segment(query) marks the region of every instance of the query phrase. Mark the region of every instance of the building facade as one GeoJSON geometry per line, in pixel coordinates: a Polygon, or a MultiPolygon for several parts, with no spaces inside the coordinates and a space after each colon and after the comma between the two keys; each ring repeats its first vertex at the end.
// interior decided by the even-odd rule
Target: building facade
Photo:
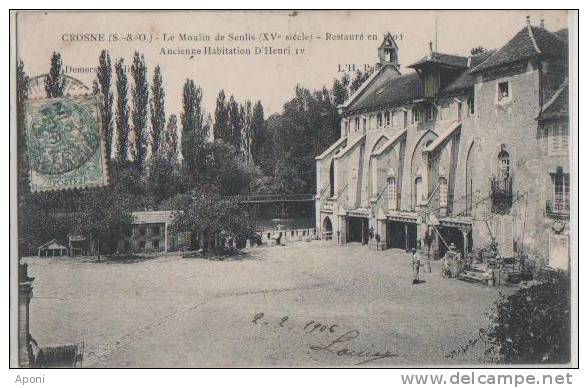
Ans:
{"type": "Polygon", "coordinates": [[[452,242],[465,254],[494,240],[502,257],[512,257],[519,253],[529,254],[554,267],[567,268],[569,257],[569,221],[570,194],[568,138],[568,67],[567,30],[552,32],[527,20],[527,24],[501,48],[466,57],[435,52],[430,43],[428,54],[410,66],[407,74],[400,73],[399,48],[391,35],[386,35],[378,51],[378,68],[339,109],[342,116],[340,139],[316,158],[317,177],[316,226],[321,238],[334,240],[339,243],[360,242],[376,249],[394,248],[431,250],[440,257],[452,242]]]}

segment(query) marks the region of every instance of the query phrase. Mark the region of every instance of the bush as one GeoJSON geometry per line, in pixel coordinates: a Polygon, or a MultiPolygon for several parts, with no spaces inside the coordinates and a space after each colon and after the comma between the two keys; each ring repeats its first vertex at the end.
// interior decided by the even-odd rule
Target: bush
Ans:
{"type": "Polygon", "coordinates": [[[542,271],[540,278],[540,283],[519,290],[512,295],[501,295],[487,315],[491,322],[488,328],[481,329],[479,336],[457,350],[452,352],[448,357],[453,358],[459,353],[465,353],[478,343],[482,341],[486,346],[484,353],[488,361],[496,363],[511,364],[564,364],[570,361],[571,324],[570,319],[570,279],[568,274],[562,271],[542,271]]]}

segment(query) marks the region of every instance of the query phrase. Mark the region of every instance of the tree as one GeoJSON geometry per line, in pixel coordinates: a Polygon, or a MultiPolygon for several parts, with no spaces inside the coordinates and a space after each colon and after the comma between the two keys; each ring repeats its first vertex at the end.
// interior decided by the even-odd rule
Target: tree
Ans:
{"type": "Polygon", "coordinates": [[[175,216],[174,221],[171,226],[172,230],[178,232],[184,232],[189,231],[193,234],[201,232],[203,233],[205,241],[203,249],[213,245],[212,242],[217,235],[224,234],[229,236],[246,235],[252,233],[253,229],[248,215],[243,206],[235,200],[223,198],[213,191],[204,190],[200,190],[195,192],[189,197],[177,201],[175,216]]]}
{"type": "Polygon", "coordinates": [[[239,105],[232,94],[228,102],[229,117],[230,137],[229,144],[234,146],[236,150],[239,155],[241,154],[241,131],[242,131],[239,105]]]}
{"type": "Polygon", "coordinates": [[[164,105],[165,93],[163,89],[161,71],[158,64],[155,68],[153,78],[153,83],[151,87],[151,102],[150,106],[151,118],[151,133],[152,155],[158,156],[161,142],[161,135],[164,131],[165,121],[165,110],[164,105]]]}
{"type": "Polygon", "coordinates": [[[371,70],[363,72],[359,70],[357,70],[352,81],[351,82],[349,89],[349,94],[352,95],[372,74],[373,70],[371,70]]]}
{"type": "Polygon", "coordinates": [[[242,145],[244,160],[248,163],[253,163],[251,146],[252,142],[252,134],[251,129],[253,118],[253,114],[251,101],[247,100],[240,108],[241,113],[240,118],[242,129],[242,145]]]}
{"type": "Polygon", "coordinates": [[[65,83],[64,72],[62,68],[62,64],[61,53],[53,52],[50,63],[50,69],[49,73],[45,77],[45,89],[47,98],[63,97],[65,87],[65,83]]]}
{"type": "Polygon", "coordinates": [[[201,105],[202,93],[200,87],[197,88],[193,80],[187,80],[184,84],[182,101],[183,111],[181,115],[182,130],[181,145],[181,151],[183,158],[183,168],[186,175],[189,179],[189,184],[193,186],[205,172],[206,168],[206,162],[203,156],[202,147],[206,140],[206,136],[201,125],[201,105]]]}
{"type": "Polygon", "coordinates": [[[259,100],[254,104],[250,129],[251,137],[251,142],[250,146],[252,159],[256,164],[261,165],[261,161],[264,151],[265,145],[271,142],[270,139],[266,139],[264,111],[261,103],[259,100]]]}
{"type": "Polygon", "coordinates": [[[106,151],[106,157],[108,162],[110,160],[112,153],[113,131],[113,94],[111,90],[112,70],[111,59],[108,51],[102,49],[99,59],[99,65],[97,71],[97,77],[100,93],[102,93],[101,113],[102,131],[105,137],[106,151]]]}
{"type": "Polygon", "coordinates": [[[149,97],[147,78],[147,71],[144,56],[135,51],[133,59],[133,63],[131,67],[131,73],[133,80],[133,85],[131,89],[132,101],[133,104],[131,116],[133,127],[135,145],[133,149],[134,154],[133,156],[137,169],[142,170],[147,152],[147,137],[145,131],[147,120],[148,101],[149,97]]]}
{"type": "Polygon", "coordinates": [[[99,261],[103,251],[110,252],[116,251],[116,246],[119,240],[124,237],[129,235],[132,226],[131,207],[131,198],[125,192],[121,192],[109,187],[105,188],[89,190],[85,195],[85,199],[83,208],[80,214],[76,217],[77,221],[74,230],[94,242],[96,247],[99,261]]]}
{"type": "Polygon", "coordinates": [[[126,70],[123,59],[119,59],[115,66],[116,78],[117,100],[116,116],[117,134],[117,148],[118,160],[123,163],[127,162],[128,158],[129,130],[129,118],[128,95],[128,83],[126,70]]]}
{"type": "Polygon", "coordinates": [[[470,54],[473,56],[479,55],[488,52],[486,51],[488,50],[481,46],[476,46],[478,47],[475,47],[470,50],[470,54]]]}
{"type": "Polygon", "coordinates": [[[220,90],[216,102],[215,115],[214,119],[213,132],[214,139],[221,139],[227,143],[230,143],[230,138],[229,113],[224,90],[220,90]]]}
{"type": "Polygon", "coordinates": [[[167,125],[165,129],[162,141],[162,148],[160,151],[163,155],[165,159],[169,160],[175,165],[177,161],[178,154],[177,131],[177,117],[174,113],[169,117],[167,125]]]}

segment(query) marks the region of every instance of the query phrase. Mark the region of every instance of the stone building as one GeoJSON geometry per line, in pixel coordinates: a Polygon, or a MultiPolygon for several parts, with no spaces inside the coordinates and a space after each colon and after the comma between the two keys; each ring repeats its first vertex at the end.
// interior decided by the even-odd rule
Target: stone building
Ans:
{"type": "Polygon", "coordinates": [[[170,227],[173,221],[173,211],[136,211],[132,213],[133,221],[131,236],[127,239],[122,240],[119,244],[119,250],[123,252],[165,252],[191,249],[191,239],[190,233],[173,233],[170,227]]]}
{"type": "Polygon", "coordinates": [[[316,226],[321,237],[343,243],[360,242],[376,249],[417,247],[424,250],[429,247],[437,255],[443,255],[447,244],[454,243],[464,253],[495,240],[503,257],[511,257],[520,251],[548,261],[551,266],[567,268],[570,189],[568,154],[568,68],[567,29],[555,33],[528,23],[501,48],[466,57],[435,52],[430,43],[428,54],[408,67],[411,71],[401,74],[399,63],[399,48],[391,35],[387,35],[378,50],[379,63],[377,69],[349,99],[339,107],[342,118],[340,139],[316,158],[317,175],[316,226]]]}

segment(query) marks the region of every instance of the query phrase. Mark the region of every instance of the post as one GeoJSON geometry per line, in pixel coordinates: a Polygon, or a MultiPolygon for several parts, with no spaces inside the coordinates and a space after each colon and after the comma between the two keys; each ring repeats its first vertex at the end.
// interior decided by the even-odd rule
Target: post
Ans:
{"type": "Polygon", "coordinates": [[[25,368],[30,367],[29,342],[30,335],[29,324],[29,311],[30,301],[33,296],[33,288],[32,284],[34,279],[28,276],[28,268],[27,264],[19,264],[19,275],[18,326],[18,352],[19,366],[25,368]]]}
{"type": "Polygon", "coordinates": [[[408,227],[406,223],[404,223],[405,235],[405,251],[407,252],[409,251],[408,242],[408,227]]]}
{"type": "Polygon", "coordinates": [[[463,240],[463,255],[464,261],[468,252],[469,247],[468,246],[468,237],[467,239],[468,230],[466,229],[461,229],[463,240]]]}

